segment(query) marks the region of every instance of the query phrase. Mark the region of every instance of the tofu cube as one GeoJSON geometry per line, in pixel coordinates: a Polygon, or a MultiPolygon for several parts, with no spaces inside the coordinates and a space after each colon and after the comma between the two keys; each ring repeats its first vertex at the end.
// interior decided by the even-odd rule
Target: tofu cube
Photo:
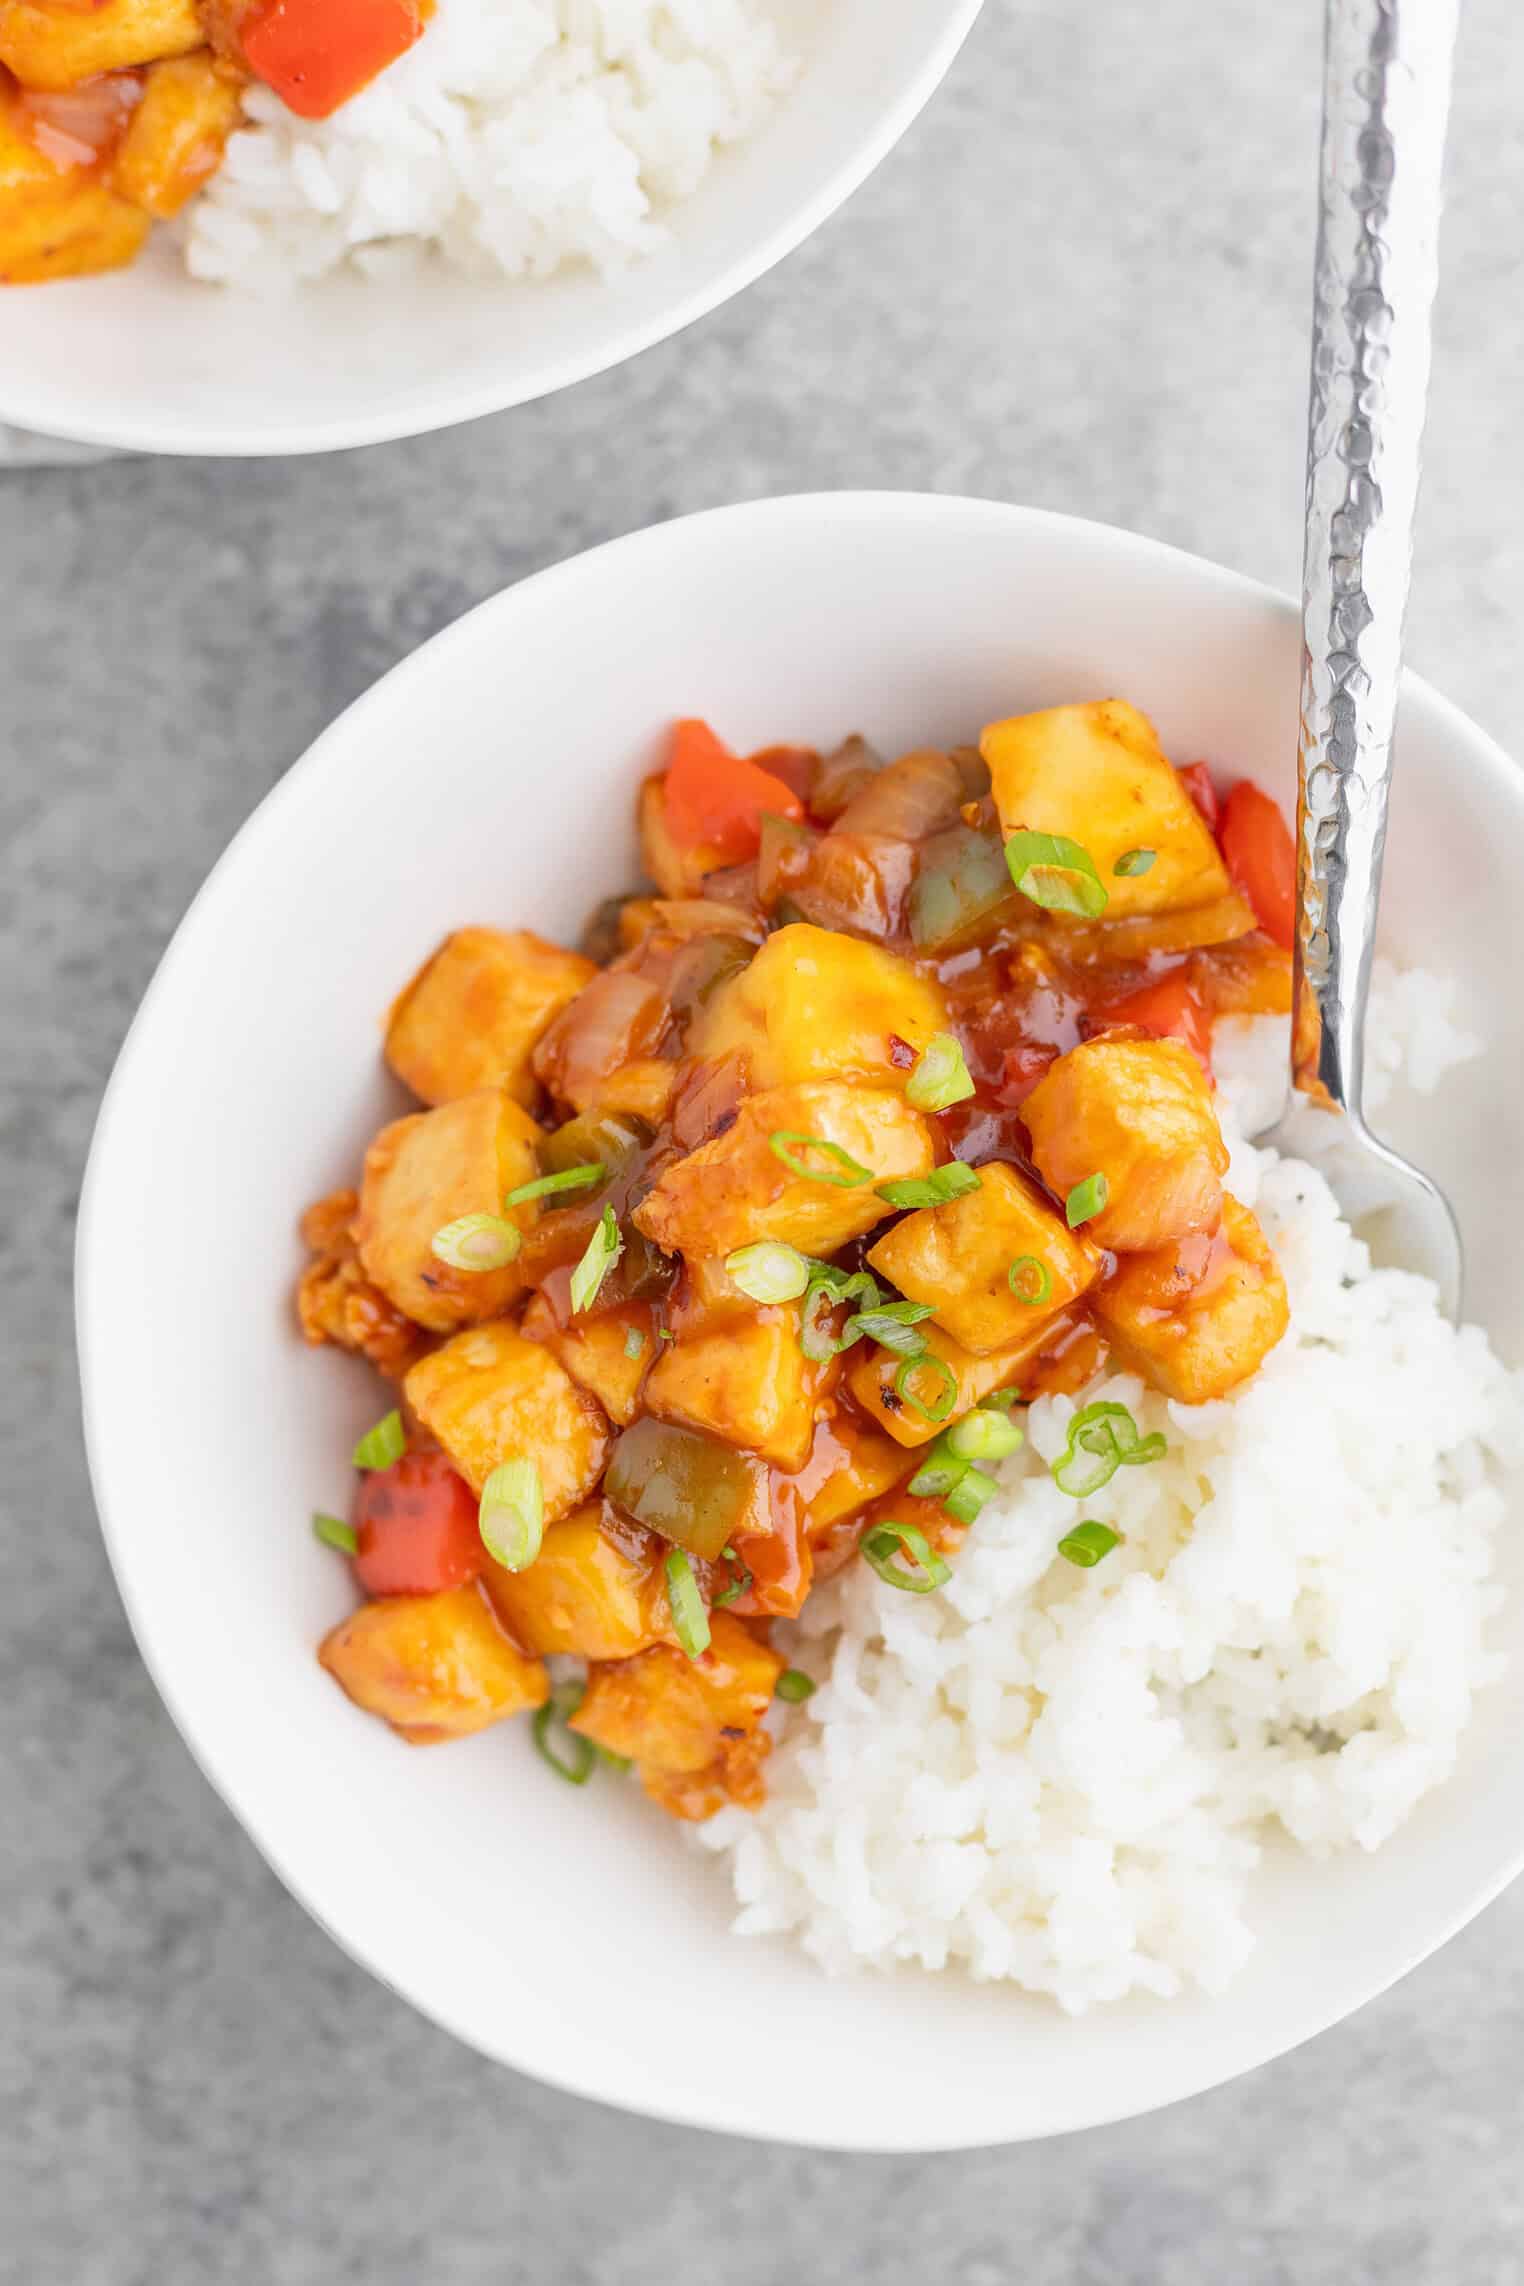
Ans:
{"type": "Polygon", "coordinates": [[[567,1514],[594,1492],[610,1447],[608,1423],[600,1407],[572,1379],[544,1346],[525,1337],[516,1324],[503,1320],[462,1331],[409,1369],[403,1393],[416,1418],[479,1495],[493,1469],[513,1456],[535,1460],[541,1474],[546,1524],[567,1514]]]}
{"type": "Polygon", "coordinates": [[[725,1610],[711,1613],[711,1646],[697,1661],[670,1645],[658,1645],[626,1661],[592,1667],[584,1699],[569,1726],[607,1751],[633,1758],[647,1793],[671,1814],[689,1820],[707,1818],[728,1801],[755,1808],[764,1796],[760,1769],[771,1743],[761,1725],[785,1661],[725,1610]]]}
{"type": "Polygon", "coordinates": [[[668,1168],[635,1212],[635,1224],[665,1252],[720,1256],[751,1242],[778,1239],[815,1255],[830,1255],[893,1211],[874,1190],[876,1182],[928,1175],[936,1158],[930,1124],[896,1093],[838,1082],[772,1089],[743,1101],[730,1128],[668,1168]],[[774,1135],[814,1138],[833,1146],[867,1173],[859,1181],[837,1159],[794,1142],[780,1141],[799,1165],[824,1172],[826,1180],[792,1170],[770,1145],[774,1135]]]}
{"type": "Polygon", "coordinates": [[[328,1634],[318,1652],[320,1662],[357,1706],[384,1719],[410,1744],[434,1743],[477,1732],[521,1711],[542,1705],[548,1696],[547,1674],[540,1659],[528,1657],[511,1641],[475,1583],[433,1594],[392,1596],[367,1603],[328,1634]]]}
{"type": "Polygon", "coordinates": [[[1194,1231],[1211,1232],[1221,1218],[1222,1176],[1228,1161],[1205,1076],[1192,1051],[1177,1040],[1130,1037],[1120,1033],[1082,1043],[1054,1063],[1021,1107],[1038,1171],[1057,1199],[1065,1200],[1073,1188],[1098,1173],[1106,1178],[1106,1205],[1082,1226],[1088,1242],[1117,1251],[1148,1251],[1194,1231]]]}
{"type": "Polygon", "coordinates": [[[385,1055],[392,1070],[423,1102],[436,1105],[491,1085],[501,1085],[523,1106],[534,1103],[538,1089],[532,1062],[534,1046],[555,1016],[597,973],[592,963],[527,931],[506,932],[470,926],[451,934],[396,999],[387,1021],[385,1055]]]}
{"type": "MultiPolygon", "coordinates": [[[[517,1260],[498,1269],[463,1271],[439,1259],[431,1250],[435,1234],[465,1214],[503,1214],[504,1193],[537,1175],[539,1128],[509,1095],[493,1087],[395,1122],[382,1129],[367,1151],[354,1230],[361,1269],[393,1304],[420,1325],[438,1333],[501,1316],[524,1286],[525,1273],[517,1260]]],[[[538,1213],[537,1202],[526,1202],[504,1218],[523,1230],[538,1213]]]]}
{"type": "Polygon", "coordinates": [[[835,1359],[812,1364],[800,1346],[798,1305],[755,1308],[712,1330],[683,1335],[663,1347],[645,1383],[644,1405],[659,1417],[704,1432],[760,1455],[783,1470],[796,1470],[804,1466],[811,1449],[817,1408],[837,1371],[835,1359]]]}
{"type": "Polygon", "coordinates": [[[689,1037],[690,1052],[711,1062],[735,1056],[744,1062],[752,1088],[763,1090],[815,1081],[857,1079],[883,1088],[903,1088],[916,1056],[948,1020],[941,988],[896,954],[877,945],[801,922],[786,926],[769,937],[747,966],[715,993],[689,1037]]]}
{"type": "Polygon", "coordinates": [[[1054,1320],[1048,1319],[1003,1348],[977,1356],[929,1320],[916,1329],[925,1337],[927,1357],[938,1363],[910,1364],[891,1352],[867,1346],[847,1370],[847,1385],[859,1408],[903,1447],[917,1447],[929,1442],[951,1423],[997,1390],[1020,1386],[1022,1371],[1031,1365],[1054,1331],[1054,1320]],[[915,1401],[939,1417],[930,1420],[915,1401]],[[897,1385],[904,1367],[903,1388],[897,1385]]]}
{"type": "Polygon", "coordinates": [[[982,733],[981,745],[1005,837],[1024,829],[1067,837],[1086,849],[1107,892],[1106,920],[1178,911],[1226,897],[1232,886],[1212,836],[1179,776],[1161,750],[1149,719],[1122,701],[1109,700],[1025,714],[991,725],[982,733]],[[1117,875],[1116,860],[1136,848],[1154,851],[1154,863],[1141,874],[1117,875]]]}
{"type": "Polygon", "coordinates": [[[1052,1207],[1010,1166],[995,1162],[980,1169],[980,1187],[944,1205],[910,1213],[874,1245],[869,1255],[870,1266],[910,1300],[932,1305],[935,1323],[969,1351],[981,1355],[1006,1347],[1069,1306],[1094,1283],[1100,1268],[1097,1252],[1071,1233],[1052,1207]],[[1025,1262],[1017,1291],[1011,1284],[1012,1264],[1025,1262]]]}
{"type": "Polygon", "coordinates": [[[57,91],[99,74],[188,53],[203,46],[204,35],[194,0],[98,0],[90,7],[48,5],[46,0],[0,0],[0,60],[24,86],[57,91]]]}
{"type": "Polygon", "coordinates": [[[536,1656],[574,1655],[598,1661],[628,1659],[657,1642],[673,1640],[662,1565],[664,1543],[619,1519],[603,1503],[596,1501],[578,1508],[547,1529],[537,1558],[526,1570],[515,1574],[489,1560],[482,1582],[495,1609],[518,1643],[536,1656]]]}
{"type": "Polygon", "coordinates": [[[241,81],[207,50],[190,55],[167,58],[149,67],[141,96],[113,161],[112,178],[115,189],[124,198],[159,219],[173,218],[219,166],[228,138],[242,119],[241,81]]]}
{"type": "Polygon", "coordinates": [[[1095,1312],[1119,1364],[1137,1371],[1170,1398],[1194,1406],[1225,1395],[1252,1374],[1288,1328],[1289,1306],[1284,1280],[1257,1218],[1229,1194],[1224,1194],[1222,1226],[1212,1238],[1195,1235],[1157,1252],[1126,1257],[1094,1297],[1095,1312]]]}

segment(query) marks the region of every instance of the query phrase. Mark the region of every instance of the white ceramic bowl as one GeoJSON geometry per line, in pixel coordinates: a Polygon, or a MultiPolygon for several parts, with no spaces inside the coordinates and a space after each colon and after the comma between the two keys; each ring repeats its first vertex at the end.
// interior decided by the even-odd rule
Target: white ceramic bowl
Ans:
{"type": "MultiPolygon", "coordinates": [[[[348,1359],[303,1349],[291,1323],[298,1208],[351,1175],[364,1139],[393,1100],[377,1057],[380,1011],[443,931],[476,919],[573,935],[590,903],[633,878],[631,794],[674,714],[704,713],[743,748],[788,739],[827,744],[858,727],[891,748],[969,738],[994,714],[1120,692],[1155,716],[1167,749],[1288,787],[1294,748],[1299,630],[1287,603],[1223,571],[1121,532],[996,505],[909,495],[833,495],[768,502],[701,515],[613,543],[504,592],[426,646],[341,717],[248,822],[181,926],[125,1047],[100,1119],[81,1214],[78,1305],[90,1456],[108,1544],[143,1653],[194,1754],[291,1889],[354,1955],[433,2018],[491,2056],[571,2089],[662,2117],[796,2142],[884,2150],[974,2145],[1042,2135],[1142,2111],[1245,2071],[1343,2015],[1428,1953],[1499,1890],[1524,1857],[1524,1600],[1518,1577],[1495,1638],[1514,1653],[1508,1679],[1484,1696],[1456,1776],[1377,1857],[1274,1855],[1253,1896],[1260,1948],[1224,1999],[1130,2004],[1075,2021],[1014,1991],[925,1976],[828,1982],[791,1948],[732,1938],[718,1869],[628,1788],[565,1789],[542,1771],[520,1726],[419,1753],[349,1706],[315,1664],[312,1646],[353,1600],[343,1566],[309,1537],[309,1510],[346,1504],[350,1440],[379,1410],[374,1382],[348,1359]]],[[[1460,1074],[1434,1116],[1395,1135],[1450,1187],[1467,1233],[1472,1306],[1512,1357],[1524,1356],[1524,1315],[1514,1249],[1497,1244],[1496,1204],[1517,1190],[1498,1074],[1515,1102],[1524,1038],[1513,931],[1524,858],[1524,778],[1454,709],[1416,680],[1407,689],[1388,875],[1392,946],[1457,974],[1493,1058],[1460,1074]]]]}
{"type": "Polygon", "coordinates": [[[788,42],[804,63],[800,82],[750,141],[722,154],[696,193],[673,212],[671,244],[615,280],[580,271],[528,285],[467,279],[439,270],[395,286],[332,278],[274,300],[196,284],[162,236],[133,268],[110,276],[0,293],[0,419],[80,440],[162,453],[262,455],[337,449],[428,431],[535,399],[614,365],[693,322],[754,280],[813,231],[888,152],[937,85],[977,14],[982,0],[773,0],[788,42]]]}

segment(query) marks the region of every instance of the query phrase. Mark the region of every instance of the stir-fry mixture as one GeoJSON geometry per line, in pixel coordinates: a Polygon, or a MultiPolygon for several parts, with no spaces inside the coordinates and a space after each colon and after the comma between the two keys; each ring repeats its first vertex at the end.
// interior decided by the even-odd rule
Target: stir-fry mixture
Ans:
{"type": "MultiPolygon", "coordinates": [[[[860,1559],[905,1593],[937,1593],[1039,1391],[1081,1392],[1109,1356],[1186,1404],[1222,1396],[1251,1375],[1287,1327],[1286,1287],[1254,1215],[1227,1193],[1208,1048],[1216,1015],[1288,1010],[1295,864],[1280,812],[1249,780],[1220,797],[1203,764],[1173,767],[1142,714],[1109,700],[994,723],[976,750],[915,751],[887,764],[858,738],[827,755],[791,746],[738,757],[701,721],[677,724],[667,767],[640,788],[640,832],[651,887],[601,907],[577,953],[525,932],[465,926],[441,945],[390,1009],[385,1057],[423,1107],[377,1134],[357,1185],[310,1208],[298,1306],[307,1339],[359,1352],[399,1391],[357,1450],[353,1519],[316,1518],[318,1535],[349,1555],[365,1602],[323,1642],[320,1659],[352,1699],[416,1743],[462,1736],[526,1710],[545,1758],[579,1784],[602,1760],[635,1767],[648,1794],[684,1819],[761,1801],[768,1705],[812,1688],[770,1643],[770,1622],[797,1614],[814,1581],[860,1559]],[[549,1657],[585,1662],[583,1679],[550,1681],[549,1657]]],[[[1076,1510],[1053,1560],[1093,1566],[1117,1543],[1084,1504],[1114,1473],[1159,1457],[1123,1406],[1081,1404],[1054,1477],[1076,1510]]]]}
{"type": "Polygon", "coordinates": [[[302,118],[326,118],[406,51],[423,32],[432,0],[0,0],[0,283],[33,283],[118,268],[133,261],[155,220],[174,217],[215,172],[242,113],[241,90],[251,77],[263,81],[302,118]]]}

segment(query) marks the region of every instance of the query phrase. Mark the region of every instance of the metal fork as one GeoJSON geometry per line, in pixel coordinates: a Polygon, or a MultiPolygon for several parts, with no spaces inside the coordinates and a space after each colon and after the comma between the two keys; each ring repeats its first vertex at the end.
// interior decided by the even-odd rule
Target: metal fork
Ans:
{"type": "Polygon", "coordinates": [[[1432,1277],[1450,1318],[1459,1316],[1463,1256],[1454,1214],[1433,1181],[1369,1133],[1362,1111],[1363,1027],[1377,915],[1430,351],[1442,166],[1458,0],[1327,0],[1321,174],[1308,429],[1297,850],[1299,895],[1290,1091],[1281,1121],[1260,1141],[1322,1164],[1344,1209],[1379,1254],[1432,1277]]]}

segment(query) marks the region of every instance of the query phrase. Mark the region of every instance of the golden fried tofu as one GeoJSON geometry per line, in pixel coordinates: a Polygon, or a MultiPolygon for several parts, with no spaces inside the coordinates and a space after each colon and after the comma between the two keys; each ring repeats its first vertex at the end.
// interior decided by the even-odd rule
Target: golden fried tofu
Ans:
{"type": "Polygon", "coordinates": [[[564,1327],[542,1293],[532,1297],[523,1320],[524,1334],[546,1345],[578,1384],[592,1393],[612,1420],[622,1427],[630,1424],[639,1408],[641,1387],[657,1347],[650,1306],[641,1304],[591,1317],[574,1315],[564,1327]]]}
{"type": "Polygon", "coordinates": [[[1011,1166],[994,1162],[980,1169],[980,1187],[944,1205],[910,1213],[874,1245],[868,1257],[871,1267],[910,1300],[933,1306],[934,1322],[974,1354],[987,1354],[1022,1338],[1083,1294],[1099,1274],[1099,1258],[1011,1166]],[[1023,1266],[1014,1289],[1010,1271],[1019,1261],[1023,1266]]]}
{"type": "Polygon", "coordinates": [[[482,1577],[485,1590],[506,1626],[525,1649],[539,1656],[569,1654],[596,1660],[619,1660],[631,1657],[653,1644],[673,1639],[663,1571],[664,1542],[622,1521],[603,1503],[594,1500],[548,1527],[534,1564],[516,1574],[490,1560],[482,1577]]]}
{"type": "Polygon", "coordinates": [[[1253,1373],[1286,1331],[1290,1312],[1285,1285],[1272,1251],[1254,1214],[1224,1193],[1220,1231],[1213,1237],[1193,1235],[1157,1251],[1123,1258],[1114,1277],[1096,1291],[1093,1307],[1119,1364],[1136,1370],[1166,1395],[1186,1404],[1199,1404],[1223,1396],[1253,1373]]]}
{"type": "Polygon", "coordinates": [[[228,139],[242,119],[241,80],[206,50],[189,55],[169,57],[148,67],[142,92],[112,166],[112,183],[120,195],[160,220],[174,217],[218,167],[228,139]]]}
{"type": "Polygon", "coordinates": [[[1037,1357],[1053,1328],[1049,1319],[1003,1347],[979,1356],[964,1348],[931,1320],[915,1328],[925,1338],[927,1362],[909,1364],[897,1354],[864,1343],[847,1369],[847,1385],[858,1406],[903,1446],[915,1447],[926,1443],[996,1390],[1020,1386],[1022,1372],[1037,1357]]]}
{"type": "Polygon", "coordinates": [[[99,74],[188,53],[202,46],[204,36],[194,0],[96,0],[92,6],[52,5],[46,0],[0,0],[0,60],[24,86],[48,90],[64,89],[99,74]]]}
{"type": "MultiPolygon", "coordinates": [[[[436,1333],[501,1316],[526,1282],[518,1260],[497,1269],[461,1270],[438,1258],[432,1250],[434,1236],[461,1217],[480,1213],[502,1216],[505,1192],[537,1176],[539,1128],[507,1093],[492,1087],[383,1127],[366,1153],[355,1233],[360,1262],[367,1277],[407,1316],[436,1333]]],[[[523,1230],[539,1211],[536,1202],[526,1202],[503,1217],[523,1230]]]]}
{"type": "Polygon", "coordinates": [[[903,1088],[916,1056],[946,1024],[946,1003],[939,987],[898,955],[873,944],[801,921],[774,932],[744,969],[717,990],[689,1037],[691,1053],[714,1062],[731,1056],[743,1059],[752,1087],[763,1090],[811,1081],[857,1079],[882,1087],[903,1088]]]}
{"type": "Polygon", "coordinates": [[[785,1661],[722,1609],[711,1614],[711,1648],[697,1661],[671,1645],[658,1645],[622,1662],[592,1667],[584,1699],[569,1726],[607,1751],[634,1759],[646,1792],[674,1816],[692,1820],[707,1818],[728,1801],[755,1808],[763,1798],[761,1767],[771,1743],[760,1727],[785,1661]]]}
{"type": "Polygon", "coordinates": [[[803,1468],[811,1449],[817,1408],[836,1373],[835,1359],[814,1363],[803,1354],[797,1304],[754,1308],[710,1330],[680,1336],[664,1346],[646,1381],[643,1402],[652,1413],[758,1453],[785,1471],[803,1468]]]}
{"type": "Polygon", "coordinates": [[[678,844],[667,825],[664,773],[657,773],[644,780],[638,798],[638,827],[643,868],[667,899],[686,899],[698,895],[703,877],[730,862],[722,851],[678,844]]]}
{"type": "Polygon", "coordinates": [[[1211,834],[1180,778],[1162,751],[1151,722],[1124,701],[1108,701],[1059,707],[1012,718],[986,727],[980,741],[1005,837],[1024,829],[1067,837],[1087,850],[1107,891],[1107,920],[1178,911],[1207,904],[1228,894],[1232,885],[1211,834]],[[1139,848],[1153,851],[1153,863],[1143,872],[1118,876],[1116,860],[1139,848]]]}
{"type": "Polygon", "coordinates": [[[876,1193],[875,1182],[928,1175],[936,1158],[929,1123],[895,1092],[835,1082],[772,1089],[743,1100],[732,1125],[668,1169],[635,1211],[634,1223],[666,1253],[721,1256],[753,1241],[781,1240],[812,1254],[829,1255],[893,1211],[876,1193]],[[831,1145],[833,1152],[811,1151],[801,1137],[831,1145]],[[773,1149],[771,1139],[796,1162],[793,1168],[773,1149]]]}
{"type": "Polygon", "coordinates": [[[1087,1241],[1116,1251],[1147,1251],[1195,1231],[1211,1232],[1221,1218],[1222,1176],[1228,1162],[1205,1076],[1195,1055],[1179,1041],[1116,1032],[1081,1044],[1054,1062],[1022,1107],[1038,1172],[1059,1200],[1097,1173],[1106,1179],[1106,1205],[1082,1226],[1087,1241]]]}
{"type": "Polygon", "coordinates": [[[305,1340],[312,1346],[332,1345],[365,1356],[384,1377],[399,1380],[427,1344],[424,1332],[366,1278],[358,1260],[352,1226],[359,1202],[356,1192],[346,1189],[328,1195],[309,1208],[301,1221],[301,1236],[312,1257],[297,1283],[297,1313],[305,1340]]]}
{"type": "Polygon", "coordinates": [[[388,1018],[384,1053],[392,1070],[424,1103],[439,1104],[489,1085],[502,1085],[520,1104],[531,1105],[537,1092],[531,1055],[539,1039],[558,1012],[598,973],[590,960],[555,946],[530,932],[467,927],[451,934],[396,999],[388,1018]]]}
{"type": "Polygon", "coordinates": [[[118,196],[101,179],[83,166],[70,166],[44,153],[28,132],[21,103],[0,72],[0,283],[27,284],[108,270],[132,261],[149,228],[147,218],[118,196]]]}
{"type": "Polygon", "coordinates": [[[549,1685],[542,1661],[526,1656],[509,1637],[475,1583],[432,1594],[391,1596],[367,1603],[328,1634],[319,1648],[318,1659],[356,1705],[388,1722],[410,1744],[432,1743],[470,1734],[546,1701],[549,1685]]]}
{"type": "Polygon", "coordinates": [[[608,1424],[601,1408],[571,1377],[543,1345],[527,1338],[513,1322],[502,1320],[462,1331],[413,1366],[404,1380],[404,1397],[424,1429],[434,1437],[475,1492],[480,1493],[493,1469],[513,1457],[533,1459],[540,1471],[547,1524],[568,1513],[593,1492],[610,1447],[608,1424]]]}

